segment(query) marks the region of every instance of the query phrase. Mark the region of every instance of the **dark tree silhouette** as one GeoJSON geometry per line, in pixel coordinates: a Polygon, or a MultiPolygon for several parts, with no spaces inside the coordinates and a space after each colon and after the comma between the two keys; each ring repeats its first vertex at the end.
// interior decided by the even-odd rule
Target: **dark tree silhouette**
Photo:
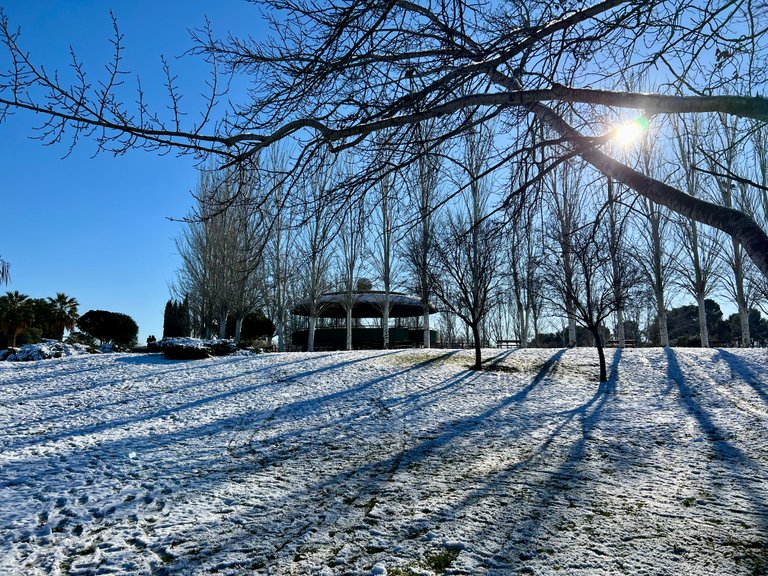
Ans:
{"type": "MultiPolygon", "coordinates": [[[[564,303],[568,301],[572,302],[575,319],[591,332],[599,357],[599,379],[602,383],[607,380],[607,371],[602,330],[604,321],[621,306],[629,302],[640,281],[639,271],[633,267],[632,259],[624,257],[618,259],[622,269],[618,272],[622,278],[622,283],[617,287],[614,282],[613,254],[610,245],[614,238],[605,222],[599,219],[593,223],[582,226],[568,238],[569,250],[572,258],[573,274],[568,282],[562,273],[562,268],[557,261],[561,254],[551,253],[545,281],[545,285],[549,291],[549,301],[566,312],[564,303]]],[[[621,251],[621,247],[616,247],[616,251],[621,251]]]]}
{"type": "Polygon", "coordinates": [[[83,332],[99,340],[103,344],[113,343],[125,346],[129,346],[135,343],[138,332],[138,327],[134,320],[126,314],[100,310],[91,310],[82,315],[77,322],[77,327],[83,332]]]}
{"type": "Polygon", "coordinates": [[[606,175],[652,201],[692,219],[725,231],[741,244],[762,272],[768,276],[768,237],[749,215],[696,198],[613,159],[599,148],[614,135],[588,120],[609,111],[642,110],[651,120],[655,115],[720,113],[764,121],[768,120],[768,99],[753,94],[765,93],[768,5],[747,0],[702,4],[685,0],[616,0],[560,2],[533,0],[488,4],[479,0],[452,0],[425,4],[412,0],[343,0],[334,4],[313,0],[263,0],[259,2],[276,31],[266,42],[251,38],[217,37],[209,26],[197,31],[191,53],[209,61],[213,70],[242,77],[250,82],[247,100],[226,99],[224,85],[215,75],[209,83],[208,105],[200,115],[186,113],[173,73],[166,64],[168,103],[151,110],[142,93],[128,95],[122,53],[124,41],[115,22],[114,51],[103,78],[93,78],[75,57],[70,74],[53,72],[31,59],[18,31],[0,13],[0,36],[10,66],[0,78],[0,106],[4,112],[29,111],[44,119],[37,134],[45,144],[94,139],[100,150],[120,154],[135,148],[218,157],[226,163],[247,168],[244,162],[278,141],[292,140],[298,152],[284,179],[303,179],[313,159],[324,149],[338,151],[353,147],[376,164],[339,185],[347,194],[369,189],[372,180],[382,178],[382,162],[392,171],[406,167],[437,146],[450,142],[475,126],[496,118],[508,141],[490,167],[511,164],[525,151],[520,142],[536,121],[544,127],[548,139],[539,143],[552,151],[546,171],[567,155],[578,155],[606,175]],[[650,70],[664,78],[665,93],[649,94],[613,90],[616,73],[641,74],[650,70]],[[418,126],[429,119],[435,121],[435,136],[416,147],[418,126]],[[731,94],[736,78],[747,78],[751,93],[731,94]],[[388,136],[383,148],[369,135],[384,130],[388,136]],[[583,118],[574,126],[565,118],[583,118]]]}

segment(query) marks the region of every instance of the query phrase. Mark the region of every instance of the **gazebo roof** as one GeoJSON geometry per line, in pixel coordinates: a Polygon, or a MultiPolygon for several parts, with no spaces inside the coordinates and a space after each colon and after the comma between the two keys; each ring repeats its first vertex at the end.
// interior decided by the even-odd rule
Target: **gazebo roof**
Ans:
{"type": "MultiPolygon", "coordinates": [[[[384,291],[367,291],[355,293],[352,308],[352,318],[378,318],[382,317],[385,295],[384,291]]],[[[423,314],[421,299],[401,293],[390,292],[390,318],[416,317],[423,314]]],[[[319,313],[317,317],[328,318],[346,318],[346,293],[339,292],[321,295],[318,302],[319,313]]],[[[296,305],[292,310],[293,315],[310,316],[310,302],[305,300],[296,305]]],[[[437,312],[437,308],[431,302],[429,308],[431,313],[437,312]]]]}

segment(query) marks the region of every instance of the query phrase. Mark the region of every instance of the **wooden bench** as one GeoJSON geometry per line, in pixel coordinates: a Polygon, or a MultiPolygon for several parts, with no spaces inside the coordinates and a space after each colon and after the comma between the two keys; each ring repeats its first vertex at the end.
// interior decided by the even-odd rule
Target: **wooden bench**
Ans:
{"type": "Polygon", "coordinates": [[[515,348],[520,348],[520,340],[516,339],[501,339],[496,341],[496,348],[504,348],[508,349],[515,348]]]}
{"type": "MultiPolygon", "coordinates": [[[[605,347],[609,347],[614,348],[619,347],[619,340],[608,340],[605,347]]],[[[625,347],[636,347],[636,340],[632,339],[625,339],[625,347]]]]}

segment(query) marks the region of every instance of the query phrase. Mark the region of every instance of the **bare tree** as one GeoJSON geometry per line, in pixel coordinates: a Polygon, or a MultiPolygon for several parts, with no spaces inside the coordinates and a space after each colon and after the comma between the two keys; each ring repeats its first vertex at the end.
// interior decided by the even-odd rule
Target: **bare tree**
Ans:
{"type": "Polygon", "coordinates": [[[551,302],[566,312],[564,302],[570,300],[573,304],[577,321],[588,329],[593,338],[599,357],[599,379],[602,383],[607,380],[607,375],[602,328],[606,319],[616,311],[617,307],[630,301],[631,296],[638,284],[638,273],[631,265],[632,259],[623,256],[617,260],[625,266],[621,272],[623,280],[620,286],[621,293],[617,295],[617,287],[614,282],[614,272],[612,266],[612,250],[609,246],[613,238],[609,226],[605,222],[605,218],[599,217],[594,222],[581,226],[568,236],[569,249],[572,259],[572,276],[567,281],[562,272],[562,264],[558,261],[562,256],[562,248],[560,243],[554,243],[547,267],[546,284],[551,302]]]}
{"type": "Polygon", "coordinates": [[[396,231],[398,227],[398,212],[400,208],[394,184],[395,175],[387,175],[378,182],[377,192],[374,196],[378,204],[374,210],[374,219],[378,233],[371,239],[374,245],[371,250],[374,265],[378,278],[382,281],[383,291],[376,303],[382,314],[382,327],[383,349],[390,348],[389,333],[390,314],[392,307],[391,294],[399,276],[399,269],[395,251],[396,231]]]}
{"type": "Polygon", "coordinates": [[[339,244],[341,256],[339,260],[341,275],[340,279],[343,293],[342,303],[346,314],[346,350],[353,350],[353,310],[358,297],[358,287],[357,282],[363,262],[364,238],[364,231],[366,224],[366,210],[363,196],[346,207],[346,212],[342,217],[339,236],[339,244]]]}
{"type": "Polygon", "coordinates": [[[441,223],[441,231],[436,234],[433,246],[436,270],[432,271],[432,282],[436,295],[445,306],[465,322],[472,333],[475,351],[474,369],[480,369],[482,365],[481,349],[483,341],[481,328],[488,313],[494,305],[500,280],[498,241],[502,227],[488,219],[487,207],[490,194],[488,178],[484,177],[492,144],[492,133],[482,128],[476,131],[467,132],[464,137],[463,161],[460,165],[461,172],[456,181],[457,186],[468,191],[463,195],[464,207],[450,209],[447,217],[441,223]]]}
{"type": "MultiPolygon", "coordinates": [[[[574,277],[574,265],[571,253],[572,242],[571,237],[579,226],[580,216],[580,196],[579,191],[581,187],[580,177],[581,171],[576,169],[572,163],[568,162],[560,166],[550,174],[547,180],[548,198],[550,205],[549,211],[555,224],[551,234],[554,240],[559,246],[557,263],[562,267],[561,273],[563,280],[566,284],[570,283],[574,277]]],[[[570,299],[576,292],[575,288],[567,286],[560,292],[565,299],[563,303],[568,324],[568,346],[573,347],[577,346],[575,302],[570,299]]]]}
{"type": "Polygon", "coordinates": [[[433,226],[433,213],[439,201],[437,195],[441,164],[437,155],[425,154],[420,156],[408,175],[408,188],[410,196],[418,206],[418,214],[416,224],[406,238],[406,256],[422,306],[423,346],[427,348],[431,347],[430,324],[430,299],[432,292],[431,283],[433,276],[430,272],[431,264],[430,257],[434,231],[433,226]]]}
{"type": "MultiPolygon", "coordinates": [[[[667,322],[667,292],[672,279],[675,255],[670,242],[670,221],[669,210],[662,205],[647,198],[640,198],[638,202],[640,217],[639,225],[641,242],[636,246],[635,255],[643,270],[651,291],[656,308],[656,313],[659,332],[659,343],[664,347],[670,346],[667,322]]],[[[656,131],[645,133],[637,155],[638,161],[645,173],[659,177],[663,158],[652,153],[652,143],[656,136],[656,131]]]]}
{"type": "Polygon", "coordinates": [[[263,193],[265,185],[258,177],[259,173],[254,171],[252,179],[246,183],[248,190],[237,194],[237,200],[228,209],[232,214],[234,222],[233,230],[237,244],[237,250],[232,271],[232,297],[230,314],[235,320],[234,340],[238,345],[240,342],[243,321],[248,314],[253,312],[264,304],[263,291],[262,287],[265,275],[265,246],[268,239],[267,233],[269,222],[264,211],[263,193]]]}
{"type": "MultiPolygon", "coordinates": [[[[120,154],[131,148],[180,151],[205,157],[214,154],[235,165],[282,139],[291,139],[302,149],[293,177],[304,178],[309,161],[321,148],[376,147],[366,135],[385,129],[393,131],[389,144],[402,152],[399,163],[406,167],[425,151],[413,148],[413,128],[428,119],[439,121],[438,135],[426,148],[454,138],[466,130],[464,109],[476,109],[475,124],[499,117],[509,137],[507,148],[498,155],[497,165],[515,160],[520,134],[534,118],[546,127],[554,149],[577,154],[601,172],[653,202],[734,236],[764,274],[768,275],[768,237],[749,215],[693,197],[611,158],[598,148],[609,136],[593,132],[588,121],[573,127],[561,113],[565,107],[576,109],[575,118],[589,118],[588,108],[645,110],[649,115],[718,112],[764,121],[768,118],[768,100],[760,96],[720,94],[736,76],[750,78],[753,91],[764,86],[768,6],[746,0],[701,5],[684,0],[604,0],[593,3],[506,2],[489,7],[478,1],[456,0],[424,5],[410,0],[349,0],[322,6],[311,0],[263,0],[267,12],[273,11],[274,36],[266,41],[215,36],[209,26],[197,32],[192,54],[208,59],[215,71],[247,76],[252,82],[248,101],[230,102],[223,97],[225,83],[212,76],[207,106],[202,115],[186,115],[174,76],[167,64],[168,114],[151,109],[143,94],[126,95],[122,37],[115,23],[114,53],[103,78],[93,79],[75,57],[70,76],[57,74],[34,62],[3,14],[0,18],[0,36],[10,63],[0,82],[0,105],[4,111],[32,111],[44,119],[38,135],[47,144],[93,138],[100,149],[120,154]],[[659,69],[671,91],[661,95],[597,89],[619,69],[638,73],[659,69]]],[[[348,183],[350,193],[377,171],[363,170],[348,183]]]]}
{"type": "Polygon", "coordinates": [[[326,157],[319,160],[314,176],[305,184],[305,215],[298,239],[299,252],[302,264],[300,275],[301,292],[306,301],[309,314],[307,351],[314,351],[314,341],[317,319],[327,305],[321,297],[331,288],[330,271],[332,262],[331,243],[336,227],[333,221],[334,207],[330,202],[329,191],[332,187],[334,167],[326,157]]]}
{"type": "Polygon", "coordinates": [[[499,260],[498,241],[498,225],[487,220],[473,225],[470,217],[464,214],[451,213],[441,224],[440,230],[436,235],[434,246],[434,267],[430,270],[431,280],[435,294],[444,307],[463,321],[472,334],[475,356],[473,369],[478,370],[482,368],[482,342],[481,325],[486,315],[494,304],[499,282],[498,265],[499,260]]]}
{"type": "Polygon", "coordinates": [[[515,309],[514,320],[516,335],[521,347],[527,347],[532,330],[534,343],[538,346],[539,320],[541,316],[541,273],[540,268],[543,261],[541,230],[537,229],[535,222],[537,214],[531,207],[523,207],[512,216],[509,226],[510,230],[506,235],[509,243],[505,244],[507,261],[506,267],[509,281],[510,305],[515,309]]]}
{"type": "Polygon", "coordinates": [[[226,178],[227,174],[210,169],[201,171],[196,192],[197,207],[186,223],[186,227],[175,243],[183,264],[178,271],[174,290],[180,299],[189,298],[193,332],[208,339],[218,327],[219,335],[223,337],[233,296],[233,271],[236,267],[237,247],[237,238],[233,220],[228,210],[229,203],[233,198],[233,190],[226,178]]]}
{"type": "MultiPolygon", "coordinates": [[[[751,342],[749,322],[750,296],[748,289],[748,266],[746,262],[744,248],[737,238],[731,237],[726,243],[722,258],[732,274],[723,277],[723,284],[737,306],[740,322],[742,346],[750,346],[751,342]]],[[[729,175],[737,172],[737,160],[744,151],[739,120],[720,115],[712,128],[719,141],[718,149],[710,151],[707,155],[711,170],[716,171],[721,165],[729,175]]],[[[754,206],[747,192],[746,184],[733,182],[730,178],[714,177],[719,201],[727,208],[731,209],[735,207],[748,214],[754,214],[754,206]]]]}
{"type": "MultiPolygon", "coordinates": [[[[678,256],[676,264],[676,276],[679,285],[697,301],[701,347],[709,347],[709,332],[707,324],[705,301],[715,288],[717,265],[717,251],[714,238],[706,230],[702,230],[697,222],[689,218],[677,217],[678,238],[682,249],[678,256]]],[[[680,119],[671,125],[675,139],[674,150],[681,169],[681,188],[692,195],[698,194],[702,189],[700,172],[695,169],[699,163],[699,121],[695,117],[689,121],[680,119]]]]}
{"type": "Polygon", "coordinates": [[[285,171],[287,160],[284,152],[275,146],[270,157],[272,172],[268,175],[273,183],[267,185],[273,192],[265,207],[269,215],[271,225],[266,246],[265,267],[266,265],[265,281],[262,287],[265,301],[276,330],[278,351],[286,351],[290,307],[292,299],[292,288],[297,276],[295,251],[296,247],[296,208],[289,204],[289,197],[284,180],[281,175],[285,171]]]}
{"type": "Polygon", "coordinates": [[[609,223],[609,230],[610,240],[609,247],[616,305],[616,337],[619,347],[625,347],[626,339],[624,317],[625,305],[622,300],[624,279],[622,274],[626,266],[620,260],[627,252],[623,244],[623,235],[621,231],[624,227],[622,223],[625,215],[621,214],[619,209],[620,199],[612,180],[609,176],[607,182],[607,208],[609,223]]]}
{"type": "Polygon", "coordinates": [[[8,262],[0,258],[0,283],[8,283],[10,279],[10,266],[8,262]]]}

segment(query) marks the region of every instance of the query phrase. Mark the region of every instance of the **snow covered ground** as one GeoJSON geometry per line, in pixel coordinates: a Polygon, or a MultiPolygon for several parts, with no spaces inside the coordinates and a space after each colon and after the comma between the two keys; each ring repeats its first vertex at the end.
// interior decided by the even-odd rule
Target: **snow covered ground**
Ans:
{"type": "Polygon", "coordinates": [[[469,371],[470,353],[435,350],[243,356],[184,362],[153,355],[99,355],[0,365],[0,574],[582,574],[764,574],[768,572],[768,356],[766,350],[610,350],[611,382],[599,387],[595,381],[597,357],[593,350],[485,351],[496,363],[481,373],[469,371]]]}

